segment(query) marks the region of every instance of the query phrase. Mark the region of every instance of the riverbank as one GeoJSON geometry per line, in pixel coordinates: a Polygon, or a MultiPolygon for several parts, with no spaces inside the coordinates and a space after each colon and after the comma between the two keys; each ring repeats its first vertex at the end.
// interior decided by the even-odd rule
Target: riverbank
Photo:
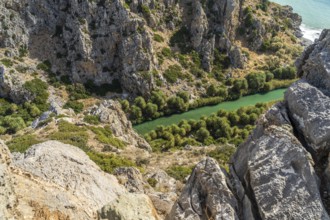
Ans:
{"type": "Polygon", "coordinates": [[[232,101],[226,101],[216,105],[212,106],[208,106],[199,108],[183,113],[179,114],[175,114],[167,117],[163,117],[137,125],[133,126],[134,130],[136,130],[139,134],[143,135],[156,128],[157,126],[162,125],[166,126],[173,124],[178,124],[182,120],[187,120],[192,119],[196,120],[203,116],[207,116],[212,114],[216,112],[221,109],[232,111],[244,106],[249,106],[254,105],[257,103],[264,103],[282,99],[284,97],[284,93],[287,89],[278,89],[267,93],[261,94],[256,94],[242,97],[239,99],[232,101]]]}

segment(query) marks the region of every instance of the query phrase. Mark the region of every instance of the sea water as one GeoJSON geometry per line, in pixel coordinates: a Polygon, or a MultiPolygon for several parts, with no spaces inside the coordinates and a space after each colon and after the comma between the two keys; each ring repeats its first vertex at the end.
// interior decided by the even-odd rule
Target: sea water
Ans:
{"type": "Polygon", "coordinates": [[[318,38],[322,30],[326,28],[330,28],[330,0],[270,0],[282,5],[289,5],[293,8],[294,12],[295,12],[302,16],[302,24],[300,28],[305,38],[314,41],[314,39],[318,38]]]}

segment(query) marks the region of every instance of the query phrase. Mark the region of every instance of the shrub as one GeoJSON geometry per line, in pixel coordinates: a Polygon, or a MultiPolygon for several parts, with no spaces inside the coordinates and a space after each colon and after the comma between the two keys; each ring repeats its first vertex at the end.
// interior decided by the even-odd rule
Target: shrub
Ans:
{"type": "Polygon", "coordinates": [[[109,144],[118,148],[123,148],[127,145],[125,143],[117,138],[113,137],[112,132],[109,127],[105,126],[107,127],[90,127],[90,130],[94,133],[96,134],[96,139],[100,142],[105,144],[109,144]]]}
{"type": "Polygon", "coordinates": [[[254,92],[260,91],[263,88],[266,81],[266,77],[264,73],[262,72],[253,72],[246,76],[246,77],[248,84],[249,89],[250,89],[254,92]]]}
{"type": "Polygon", "coordinates": [[[109,173],[113,173],[113,172],[116,168],[123,167],[129,167],[136,166],[136,164],[132,161],[125,158],[120,157],[112,154],[103,154],[92,151],[87,152],[87,154],[90,158],[92,160],[104,171],[109,173]]]}
{"type": "Polygon", "coordinates": [[[161,36],[157,34],[154,34],[154,35],[153,39],[158,42],[164,42],[164,38],[161,36]]]}
{"type": "Polygon", "coordinates": [[[148,178],[147,181],[148,182],[150,186],[155,187],[157,185],[158,181],[154,178],[148,178]]]}
{"type": "Polygon", "coordinates": [[[180,181],[184,181],[185,178],[190,175],[192,171],[192,167],[180,166],[170,166],[166,171],[168,174],[169,175],[175,179],[180,181]]]}
{"type": "Polygon", "coordinates": [[[100,119],[99,116],[93,115],[87,115],[84,117],[84,121],[90,124],[97,125],[100,123],[100,119]]]}
{"type": "Polygon", "coordinates": [[[25,89],[31,93],[33,97],[31,101],[42,111],[44,111],[48,110],[49,106],[49,104],[47,103],[49,95],[48,90],[48,84],[39,79],[33,79],[33,80],[25,82],[23,86],[25,89]]]}
{"type": "Polygon", "coordinates": [[[2,120],[1,125],[7,129],[6,132],[11,133],[15,133],[20,130],[26,127],[26,125],[24,121],[21,117],[7,116],[2,120]]]}
{"type": "Polygon", "coordinates": [[[40,143],[41,141],[38,140],[35,135],[24,135],[22,136],[14,137],[12,140],[6,143],[11,152],[17,152],[24,153],[27,149],[33,145],[40,143]]]}
{"type": "Polygon", "coordinates": [[[164,73],[164,75],[163,73],[165,79],[170,83],[174,83],[176,82],[178,78],[182,78],[183,77],[183,73],[181,72],[182,70],[180,66],[176,65],[173,65],[169,67],[164,73]]]}
{"type": "Polygon", "coordinates": [[[163,48],[161,52],[164,57],[170,58],[172,55],[171,49],[169,48],[165,48],[167,47],[163,48]]]}
{"type": "Polygon", "coordinates": [[[2,58],[4,59],[1,59],[1,63],[6,67],[9,68],[13,66],[14,64],[12,60],[6,58],[2,58]]]}
{"type": "Polygon", "coordinates": [[[84,106],[83,103],[73,100],[74,101],[70,100],[64,105],[64,108],[69,108],[73,109],[75,113],[79,113],[83,110],[84,106]]]}

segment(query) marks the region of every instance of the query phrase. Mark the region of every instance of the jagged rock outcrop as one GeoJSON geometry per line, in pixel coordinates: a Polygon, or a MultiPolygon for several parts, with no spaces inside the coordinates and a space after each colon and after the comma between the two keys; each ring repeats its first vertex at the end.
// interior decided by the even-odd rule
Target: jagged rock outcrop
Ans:
{"type": "Polygon", "coordinates": [[[131,93],[147,95],[153,86],[153,81],[142,76],[141,72],[151,71],[154,65],[153,50],[151,44],[150,34],[146,28],[144,19],[128,11],[122,1],[79,1],[75,0],[65,1],[23,1],[7,0],[0,3],[0,7],[4,13],[5,28],[0,29],[0,38],[4,47],[28,47],[31,57],[41,60],[50,60],[52,64],[52,71],[57,74],[68,73],[73,81],[86,83],[89,79],[97,85],[106,84],[112,84],[116,78],[123,88],[131,93]]]}
{"type": "Polygon", "coordinates": [[[1,97],[5,97],[10,99],[17,103],[21,103],[31,99],[29,92],[23,87],[24,83],[27,81],[25,76],[15,71],[11,72],[4,66],[0,64],[0,95],[1,97]]]}
{"type": "Polygon", "coordinates": [[[136,214],[143,219],[159,219],[152,204],[147,196],[142,194],[137,195],[128,193],[125,188],[118,183],[115,177],[100,170],[95,163],[91,161],[83,151],[76,147],[55,141],[49,141],[39,144],[33,146],[23,154],[17,153],[11,156],[6,145],[1,141],[0,146],[0,219],[56,219],[60,220],[79,219],[98,219],[98,212],[104,207],[108,207],[103,209],[110,213],[116,213],[116,218],[109,219],[135,219],[122,211],[125,206],[133,207],[131,214],[136,214]]]}
{"type": "Polygon", "coordinates": [[[231,191],[227,184],[227,174],[222,170],[214,159],[208,158],[198,164],[197,164],[186,185],[181,194],[179,199],[172,209],[172,210],[167,219],[169,220],[180,219],[184,220],[185,219],[238,219],[237,211],[238,204],[234,194],[231,191]]]}
{"type": "Polygon", "coordinates": [[[307,49],[298,63],[298,69],[304,78],[293,84],[287,91],[284,101],[275,105],[263,116],[259,120],[256,128],[245,143],[240,146],[230,161],[230,171],[227,178],[224,171],[217,167],[214,161],[212,168],[204,169],[207,159],[196,166],[181,196],[174,207],[168,219],[193,219],[205,219],[210,217],[214,219],[322,219],[329,219],[329,188],[329,138],[330,130],[329,121],[330,117],[329,108],[330,99],[329,95],[330,57],[330,30],[325,30],[318,41],[307,49]],[[222,216],[225,210],[230,210],[230,215],[222,216]],[[212,180],[218,176],[223,177],[216,181],[212,180]],[[210,198],[222,198],[215,200],[210,200],[210,198]],[[218,218],[219,210],[223,211],[218,218]],[[215,192],[208,188],[219,190],[215,192]],[[220,208],[230,206],[230,209],[220,208]],[[197,186],[196,183],[204,183],[197,186]],[[226,200],[229,196],[230,200],[226,200]]]}
{"type": "Polygon", "coordinates": [[[126,115],[123,111],[119,102],[111,100],[105,100],[98,106],[94,106],[89,109],[90,114],[94,115],[99,116],[101,122],[109,125],[114,135],[129,144],[151,151],[150,145],[133,130],[131,122],[127,119],[126,115]]]}

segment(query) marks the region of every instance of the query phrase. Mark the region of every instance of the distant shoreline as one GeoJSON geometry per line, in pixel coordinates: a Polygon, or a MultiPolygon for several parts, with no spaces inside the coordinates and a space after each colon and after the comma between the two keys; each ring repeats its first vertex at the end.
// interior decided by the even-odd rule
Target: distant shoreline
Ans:
{"type": "Polygon", "coordinates": [[[300,26],[300,29],[303,36],[302,35],[303,44],[306,46],[311,44],[316,40],[314,39],[318,39],[322,31],[322,29],[314,29],[309,27],[302,23],[300,26]]]}

